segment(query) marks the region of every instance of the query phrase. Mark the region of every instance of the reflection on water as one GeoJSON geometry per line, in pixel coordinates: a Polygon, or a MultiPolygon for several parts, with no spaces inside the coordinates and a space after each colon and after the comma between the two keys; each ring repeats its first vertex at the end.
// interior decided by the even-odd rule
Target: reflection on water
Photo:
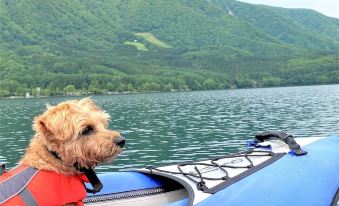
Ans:
{"type": "MultiPolygon", "coordinates": [[[[123,154],[114,162],[100,166],[97,171],[104,172],[143,167],[147,165],[176,162],[222,155],[226,153],[238,151],[244,148],[244,141],[253,137],[255,133],[268,129],[273,130],[277,129],[284,130],[296,136],[329,135],[339,132],[339,85],[327,86],[293,87],[197,92],[138,94],[131,95],[97,96],[93,97],[97,103],[111,115],[112,119],[110,127],[115,130],[119,130],[128,140],[123,154]]],[[[10,166],[14,166],[24,152],[30,138],[34,134],[31,126],[34,116],[43,112],[46,103],[56,104],[68,98],[42,98],[40,99],[0,99],[0,161],[7,162],[10,166]]]]}

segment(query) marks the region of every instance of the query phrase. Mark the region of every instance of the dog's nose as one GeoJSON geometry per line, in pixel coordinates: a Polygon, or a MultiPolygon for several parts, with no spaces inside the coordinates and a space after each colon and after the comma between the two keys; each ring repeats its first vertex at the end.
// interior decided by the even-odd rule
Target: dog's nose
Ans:
{"type": "Polygon", "coordinates": [[[116,145],[117,145],[122,148],[125,144],[126,140],[124,137],[120,136],[118,136],[115,140],[116,145]]]}

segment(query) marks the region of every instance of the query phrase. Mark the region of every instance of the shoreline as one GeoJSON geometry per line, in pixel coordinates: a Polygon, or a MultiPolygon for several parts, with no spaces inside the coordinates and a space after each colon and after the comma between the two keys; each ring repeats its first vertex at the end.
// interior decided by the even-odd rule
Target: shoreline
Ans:
{"type": "Polygon", "coordinates": [[[99,95],[106,96],[123,95],[140,94],[144,94],[163,93],[167,93],[188,92],[193,92],[214,91],[223,91],[232,90],[253,89],[257,89],[276,88],[280,88],[299,87],[303,87],[322,86],[339,85],[339,84],[315,84],[313,85],[289,85],[285,86],[267,87],[256,87],[236,88],[223,89],[203,90],[185,90],[165,91],[134,91],[114,92],[109,92],[101,94],[92,94],[86,93],[88,94],[65,95],[61,95],[41,96],[29,96],[31,97],[20,96],[0,97],[0,101],[2,99],[35,99],[45,98],[72,97],[76,97],[97,96],[101,96],[99,95]]]}

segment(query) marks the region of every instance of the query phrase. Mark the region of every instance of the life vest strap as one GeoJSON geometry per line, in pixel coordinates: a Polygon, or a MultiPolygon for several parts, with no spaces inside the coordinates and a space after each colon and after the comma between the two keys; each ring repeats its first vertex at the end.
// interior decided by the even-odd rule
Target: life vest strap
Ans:
{"type": "Polygon", "coordinates": [[[27,206],[34,206],[38,204],[34,205],[33,202],[36,202],[33,197],[30,193],[28,189],[26,189],[26,187],[33,178],[39,171],[39,170],[30,167],[26,167],[25,169],[3,181],[0,184],[0,205],[15,196],[18,195],[26,202],[27,199],[27,206]],[[28,204],[28,203],[32,203],[32,204],[28,204]]]}
{"type": "Polygon", "coordinates": [[[38,206],[36,199],[34,197],[27,187],[26,187],[17,195],[19,195],[25,204],[25,206],[38,206]]]}

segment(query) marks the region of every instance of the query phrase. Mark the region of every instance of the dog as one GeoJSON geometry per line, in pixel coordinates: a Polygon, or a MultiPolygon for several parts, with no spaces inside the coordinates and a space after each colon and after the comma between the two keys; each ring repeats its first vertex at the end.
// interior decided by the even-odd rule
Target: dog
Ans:
{"type": "Polygon", "coordinates": [[[85,98],[80,100],[72,100],[61,103],[55,106],[48,106],[47,111],[34,119],[33,127],[36,133],[32,139],[23,157],[16,168],[9,172],[5,172],[0,178],[0,205],[36,205],[43,206],[78,205],[83,205],[83,200],[86,196],[86,189],[83,182],[88,182],[89,178],[85,176],[84,172],[92,169],[99,164],[113,160],[116,156],[122,152],[122,148],[125,143],[125,139],[117,132],[108,129],[109,115],[98,107],[90,98],[85,98]],[[9,194],[8,188],[18,187],[18,182],[10,183],[15,179],[19,179],[26,178],[28,183],[20,184],[24,185],[9,194]]]}

